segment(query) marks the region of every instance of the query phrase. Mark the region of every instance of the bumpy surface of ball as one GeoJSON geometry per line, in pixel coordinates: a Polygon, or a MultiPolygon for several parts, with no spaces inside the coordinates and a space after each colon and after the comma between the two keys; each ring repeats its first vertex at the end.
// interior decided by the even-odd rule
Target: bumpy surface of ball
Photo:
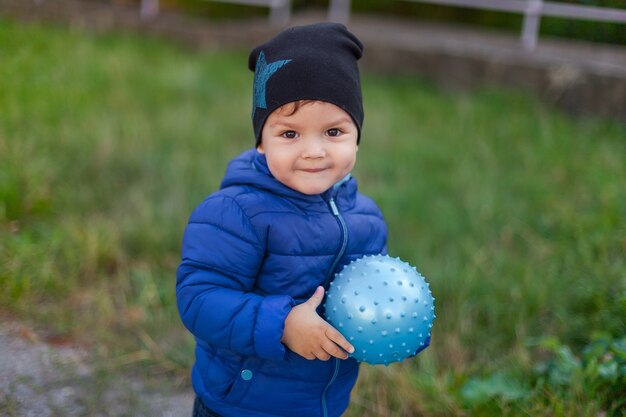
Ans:
{"type": "Polygon", "coordinates": [[[360,258],[345,266],[342,271],[336,274],[326,295],[325,314],[327,321],[343,334],[356,350],[350,355],[359,361],[373,364],[387,364],[400,361],[414,354],[423,347],[430,335],[434,318],[434,299],[427,283],[424,278],[415,268],[399,259],[381,255],[360,258]]]}

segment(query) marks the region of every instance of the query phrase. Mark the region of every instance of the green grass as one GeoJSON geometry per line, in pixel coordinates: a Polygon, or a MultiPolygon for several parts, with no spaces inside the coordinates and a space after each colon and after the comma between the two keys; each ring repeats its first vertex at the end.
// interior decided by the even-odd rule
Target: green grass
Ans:
{"type": "MultiPolygon", "coordinates": [[[[362,191],[376,198],[389,223],[389,252],[415,265],[428,278],[437,300],[432,346],[415,360],[382,368],[365,366],[347,416],[443,416],[472,415],[595,416],[602,412],[623,416],[626,374],[626,294],[626,127],[603,120],[574,120],[520,92],[488,88],[465,94],[443,93],[417,78],[364,74],[366,118],[356,173],[362,191]]],[[[253,145],[250,114],[251,74],[246,70],[246,52],[191,52],[169,43],[126,35],[97,35],[54,27],[22,24],[0,21],[0,304],[3,310],[46,330],[48,334],[70,338],[92,347],[113,368],[134,365],[150,372],[168,372],[169,381],[186,381],[194,343],[179,321],[175,304],[174,283],[182,233],[191,209],[218,186],[229,159],[253,145]]]]}

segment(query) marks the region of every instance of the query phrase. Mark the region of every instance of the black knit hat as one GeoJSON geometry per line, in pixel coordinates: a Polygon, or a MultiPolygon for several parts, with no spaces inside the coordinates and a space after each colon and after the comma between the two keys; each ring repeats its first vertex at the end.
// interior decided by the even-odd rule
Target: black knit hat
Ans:
{"type": "Polygon", "coordinates": [[[249,56],[249,69],[255,72],[252,117],[257,147],[261,142],[261,132],[268,116],[275,110],[285,104],[300,100],[318,100],[335,104],[350,115],[357,127],[359,134],[359,140],[364,115],[363,111],[359,72],[357,62],[363,51],[363,45],[344,25],[333,23],[321,23],[305,26],[293,27],[285,30],[269,41],[256,47],[249,56]]]}

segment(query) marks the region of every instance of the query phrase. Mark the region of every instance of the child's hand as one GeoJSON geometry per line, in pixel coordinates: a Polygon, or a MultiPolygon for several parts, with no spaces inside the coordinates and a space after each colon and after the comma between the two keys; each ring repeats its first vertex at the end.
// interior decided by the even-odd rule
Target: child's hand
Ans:
{"type": "Polygon", "coordinates": [[[322,302],[324,293],[323,287],[319,286],[309,300],[293,308],[285,320],[284,332],[281,341],[291,350],[309,360],[318,359],[325,361],[329,360],[331,356],[341,359],[347,359],[347,352],[353,353],[354,348],[337,330],[317,314],[316,309],[322,302]]]}

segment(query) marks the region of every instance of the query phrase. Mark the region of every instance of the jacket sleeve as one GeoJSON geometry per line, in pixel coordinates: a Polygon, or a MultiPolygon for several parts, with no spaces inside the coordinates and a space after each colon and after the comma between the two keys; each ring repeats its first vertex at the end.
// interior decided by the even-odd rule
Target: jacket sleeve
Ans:
{"type": "Polygon", "coordinates": [[[283,334],[285,318],[295,304],[293,299],[286,295],[261,295],[254,292],[256,277],[264,257],[264,247],[249,220],[237,202],[230,197],[215,195],[205,200],[192,214],[184,234],[182,248],[182,261],[177,271],[176,291],[178,308],[184,324],[194,336],[208,344],[229,349],[241,355],[255,355],[269,359],[282,359],[287,351],[280,341],[283,334]]]}

